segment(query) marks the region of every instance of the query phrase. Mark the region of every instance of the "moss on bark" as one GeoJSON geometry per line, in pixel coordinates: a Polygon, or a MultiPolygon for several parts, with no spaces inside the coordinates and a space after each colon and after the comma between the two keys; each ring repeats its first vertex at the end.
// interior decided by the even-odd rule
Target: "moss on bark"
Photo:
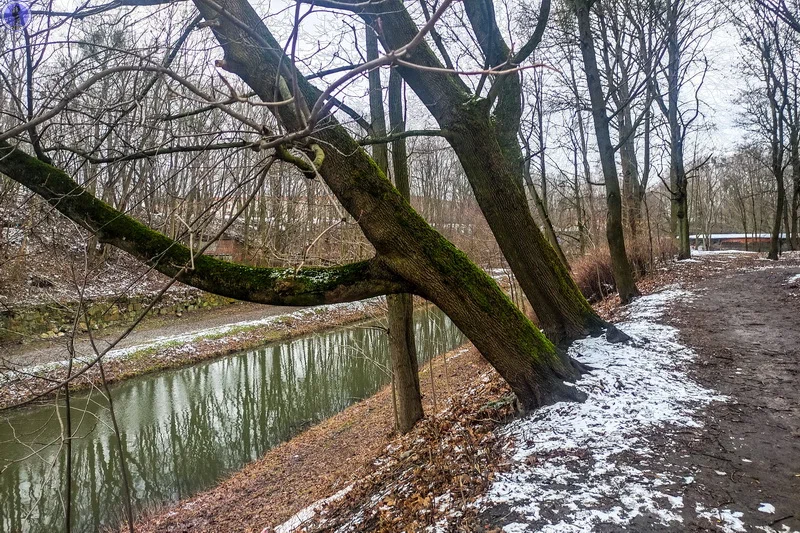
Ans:
{"type": "Polygon", "coordinates": [[[177,275],[179,281],[222,296],[258,303],[300,306],[355,301],[375,296],[409,291],[411,287],[389,271],[376,259],[334,267],[306,267],[299,269],[253,267],[221,260],[205,255],[193,256],[193,251],[94,197],[63,171],[3,143],[0,147],[0,171],[38,194],[64,215],[98,236],[98,240],[118,247],[170,277],[177,275]],[[189,268],[193,260],[194,268],[189,268]]]}

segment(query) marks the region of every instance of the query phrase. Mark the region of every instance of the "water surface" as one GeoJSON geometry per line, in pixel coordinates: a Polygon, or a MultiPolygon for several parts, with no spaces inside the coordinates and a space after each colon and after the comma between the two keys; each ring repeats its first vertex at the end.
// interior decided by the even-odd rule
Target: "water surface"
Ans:
{"type": "MultiPolygon", "coordinates": [[[[219,479],[263,455],[265,451],[307,427],[378,391],[389,382],[387,335],[375,322],[361,324],[274,344],[189,367],[132,379],[112,387],[112,396],[126,454],[136,509],[185,498],[216,483],[219,479]]],[[[46,406],[12,412],[0,417],[0,532],[50,532],[64,529],[64,450],[60,435],[65,409],[46,406]]],[[[118,455],[107,402],[99,390],[74,396],[71,413],[76,436],[73,441],[73,531],[95,531],[117,523],[123,515],[118,455]]],[[[465,342],[463,335],[441,311],[432,307],[414,314],[419,360],[443,353],[465,342]]]]}

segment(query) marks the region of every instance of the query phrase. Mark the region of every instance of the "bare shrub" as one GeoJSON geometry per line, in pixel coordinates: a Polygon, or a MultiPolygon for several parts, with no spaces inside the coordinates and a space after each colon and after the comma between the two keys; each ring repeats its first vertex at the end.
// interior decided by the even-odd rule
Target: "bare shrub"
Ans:
{"type": "MultiPolygon", "coordinates": [[[[606,247],[598,247],[588,251],[585,255],[575,258],[570,261],[573,276],[578,286],[586,298],[591,302],[599,301],[616,290],[609,251],[606,247]]],[[[645,239],[640,239],[628,247],[629,259],[636,275],[639,279],[652,271],[656,265],[663,264],[673,260],[677,252],[675,240],[667,239],[654,240],[651,247],[650,242],[645,239]]]]}

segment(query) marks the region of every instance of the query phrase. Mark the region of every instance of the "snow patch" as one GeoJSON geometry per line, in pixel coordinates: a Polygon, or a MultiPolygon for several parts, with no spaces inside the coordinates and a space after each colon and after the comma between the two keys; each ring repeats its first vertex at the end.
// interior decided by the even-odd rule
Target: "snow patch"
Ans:
{"type": "Polygon", "coordinates": [[[774,514],[776,509],[775,508],[772,504],[768,503],[761,503],[758,509],[760,512],[768,514],[774,514]]]}
{"type": "Polygon", "coordinates": [[[572,344],[570,355],[595,369],[576,384],[589,396],[585,403],[561,403],[540,409],[529,417],[506,426],[503,430],[515,443],[512,470],[498,476],[486,495],[476,503],[482,510],[504,504],[515,522],[506,526],[505,531],[523,531],[522,525],[546,533],[564,533],[590,530],[596,524],[628,524],[637,517],[647,514],[663,524],[682,523],[683,498],[669,493],[670,487],[677,491],[689,479],[656,473],[648,467],[657,454],[648,441],[648,434],[664,428],[697,427],[701,425],[694,416],[697,410],[713,401],[726,401],[725,397],[702,387],[689,378],[684,367],[695,357],[694,351],[678,343],[678,330],[658,322],[668,305],[678,300],[691,298],[691,293],[676,287],[638,299],[629,306],[629,318],[617,326],[634,339],[629,344],[609,344],[604,337],[583,339],[572,344]]]}
{"type": "Polygon", "coordinates": [[[297,513],[284,522],[273,529],[269,528],[262,529],[262,533],[290,533],[296,531],[311,520],[319,509],[328,504],[341,499],[349,493],[354,486],[351,484],[329,497],[317,501],[297,513]]]}
{"type": "Polygon", "coordinates": [[[788,284],[800,283],[800,274],[796,274],[798,275],[791,276],[786,282],[788,284]]]}
{"type": "Polygon", "coordinates": [[[710,509],[706,510],[702,504],[697,503],[695,507],[695,511],[698,517],[706,519],[716,526],[720,530],[726,533],[738,533],[747,531],[741,519],[744,513],[725,509],[710,509]]]}
{"type": "Polygon", "coordinates": [[[773,527],[767,526],[757,526],[756,530],[758,529],[767,533],[800,533],[800,531],[791,529],[791,527],[786,525],[781,525],[779,530],[773,527]]]}

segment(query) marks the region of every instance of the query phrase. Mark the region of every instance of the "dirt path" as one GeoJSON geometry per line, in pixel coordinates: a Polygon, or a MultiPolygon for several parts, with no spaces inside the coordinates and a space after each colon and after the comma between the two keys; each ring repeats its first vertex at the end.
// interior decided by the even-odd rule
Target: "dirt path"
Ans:
{"type": "MultiPolygon", "coordinates": [[[[159,338],[193,333],[216,327],[294,312],[300,308],[262,305],[256,304],[235,304],[203,311],[197,311],[185,314],[181,317],[174,316],[153,318],[144,322],[115,347],[124,348],[147,343],[159,338]]],[[[0,358],[15,366],[26,366],[68,359],[66,344],[67,340],[63,338],[26,344],[0,345],[0,358]]],[[[125,328],[114,327],[101,331],[94,337],[100,350],[104,349],[123,332],[125,328]]],[[[75,346],[77,353],[91,354],[93,351],[87,336],[83,334],[76,339],[75,346]]]]}
{"type": "Polygon", "coordinates": [[[672,312],[672,322],[680,329],[683,340],[698,353],[692,372],[694,378],[704,385],[730,397],[728,402],[714,404],[704,414],[704,428],[682,433],[669,447],[673,450],[664,460],[689,472],[695,480],[686,486],[684,494],[686,526],[682,531],[706,531],[709,523],[726,524],[725,510],[743,513],[739,518],[748,532],[767,525],[777,531],[800,531],[800,332],[800,280],[788,284],[787,279],[800,274],[800,261],[783,261],[776,266],[759,261],[753,263],[754,270],[725,272],[698,282],[692,289],[698,294],[691,304],[678,306],[672,312]],[[709,509],[719,509],[719,515],[709,520],[695,519],[697,504],[709,509]]]}

